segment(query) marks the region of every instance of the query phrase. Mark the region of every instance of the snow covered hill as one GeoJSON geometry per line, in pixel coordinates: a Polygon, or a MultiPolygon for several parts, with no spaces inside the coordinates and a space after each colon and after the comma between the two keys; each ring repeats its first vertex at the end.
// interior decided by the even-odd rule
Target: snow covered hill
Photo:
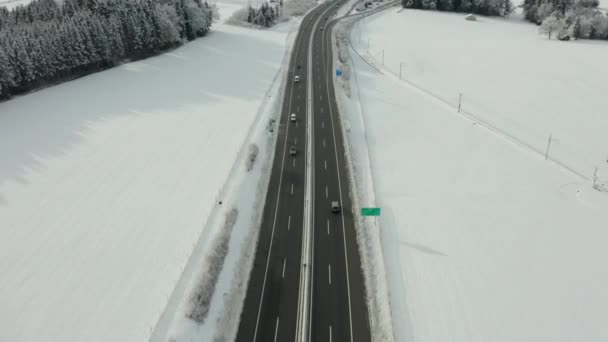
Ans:
{"type": "Polygon", "coordinates": [[[591,188],[591,166],[605,161],[607,120],[603,96],[607,71],[602,58],[608,51],[608,43],[547,41],[537,35],[535,26],[515,20],[481,18],[477,23],[466,22],[460,14],[391,10],[381,15],[370,17],[352,31],[354,69],[351,99],[341,90],[338,94],[353,152],[353,163],[359,184],[361,206],[382,206],[379,229],[387,272],[395,341],[453,342],[488,341],[580,341],[599,342],[608,340],[604,319],[608,302],[608,270],[603,266],[608,254],[603,245],[608,236],[608,195],[591,188]],[[584,177],[548,160],[524,145],[541,148],[551,132],[557,140],[554,153],[558,160],[583,173],[584,177]],[[464,107],[480,118],[457,113],[458,92],[464,92],[464,107]],[[399,62],[403,62],[404,81],[399,81],[399,62]],[[369,175],[374,184],[364,184],[369,175]]]}
{"type": "Polygon", "coordinates": [[[0,292],[0,341],[145,341],[149,339],[200,237],[203,242],[209,232],[204,229],[207,218],[218,204],[218,195],[228,176],[262,105],[267,99],[285,55],[287,33],[294,22],[289,22],[267,31],[253,31],[218,24],[209,36],[157,57],[125,65],[0,103],[0,292]]]}

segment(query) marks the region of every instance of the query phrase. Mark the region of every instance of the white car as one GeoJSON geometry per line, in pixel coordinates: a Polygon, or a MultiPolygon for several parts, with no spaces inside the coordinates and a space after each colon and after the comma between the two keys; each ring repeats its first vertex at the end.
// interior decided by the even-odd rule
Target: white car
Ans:
{"type": "Polygon", "coordinates": [[[300,82],[300,78],[299,75],[295,75],[294,77],[294,81],[295,83],[299,83],[300,82]]]}
{"type": "Polygon", "coordinates": [[[296,114],[294,113],[293,112],[290,116],[290,121],[295,122],[296,120],[296,114]]]}

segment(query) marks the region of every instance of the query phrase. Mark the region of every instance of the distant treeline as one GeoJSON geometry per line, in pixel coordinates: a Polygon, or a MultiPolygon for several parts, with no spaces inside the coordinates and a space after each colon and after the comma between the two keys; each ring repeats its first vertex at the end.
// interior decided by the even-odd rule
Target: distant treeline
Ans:
{"type": "Polygon", "coordinates": [[[276,23],[280,16],[280,6],[282,6],[282,0],[280,0],[280,4],[275,6],[270,6],[268,2],[263,2],[260,6],[256,8],[250,5],[249,4],[248,9],[247,22],[253,24],[258,25],[264,27],[271,27],[276,23]]]}
{"type": "Polygon", "coordinates": [[[550,36],[554,32],[556,37],[560,39],[580,38],[591,39],[608,39],[608,17],[598,9],[599,4],[599,0],[525,0],[523,5],[524,13],[526,19],[541,26],[541,32],[548,34],[550,36]]]}
{"type": "Polygon", "coordinates": [[[20,6],[10,11],[0,7],[0,99],[5,98],[43,86],[109,68],[123,61],[148,57],[204,35],[209,31],[212,21],[212,11],[204,0],[64,0],[60,5],[54,0],[36,0],[26,6],[20,6]]]}
{"type": "Polygon", "coordinates": [[[510,0],[402,0],[402,7],[407,8],[433,10],[457,12],[473,13],[490,16],[508,16],[513,10],[513,6],[510,0]]]}

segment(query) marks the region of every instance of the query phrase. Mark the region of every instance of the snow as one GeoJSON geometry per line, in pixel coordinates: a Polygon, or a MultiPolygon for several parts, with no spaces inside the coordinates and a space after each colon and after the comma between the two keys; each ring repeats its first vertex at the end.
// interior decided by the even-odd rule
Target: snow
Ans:
{"type": "Polygon", "coordinates": [[[479,23],[462,20],[465,15],[409,10],[382,15],[383,20],[365,21],[362,34],[355,32],[355,42],[362,46],[381,65],[384,49],[384,67],[397,76],[402,62],[404,78],[454,106],[458,106],[459,94],[463,97],[462,107],[467,112],[535,150],[544,154],[550,134],[553,138],[550,153],[551,158],[587,178],[592,178],[595,166],[599,166],[604,179],[608,179],[607,149],[608,137],[604,132],[608,124],[608,117],[603,115],[605,80],[608,75],[608,64],[599,62],[608,55],[608,43],[595,41],[560,42],[537,35],[537,26],[521,21],[518,16],[508,19],[479,18],[479,23]],[[405,27],[397,38],[408,44],[394,44],[396,37],[385,32],[397,27],[405,27]],[[445,39],[445,26],[450,28],[450,39],[445,39]],[[428,41],[442,42],[432,46],[428,41]]]}
{"type": "MultiPolygon", "coordinates": [[[[592,157],[601,154],[607,138],[599,133],[608,120],[599,114],[603,108],[600,81],[606,77],[605,66],[593,62],[608,47],[604,44],[548,42],[537,36],[535,26],[511,20],[482,18],[476,23],[463,21],[463,16],[429,12],[391,10],[365,20],[351,35],[355,48],[367,61],[351,50],[354,67],[351,99],[337,87],[338,98],[353,156],[357,193],[361,205],[379,205],[383,211],[378,223],[383,248],[365,252],[384,256],[395,341],[608,341],[604,319],[608,302],[608,271],[604,266],[608,200],[607,194],[593,190],[590,181],[529,149],[526,144],[535,145],[534,132],[550,128],[559,140],[559,145],[592,157]],[[452,92],[461,89],[468,95],[465,107],[476,116],[458,114],[452,92]],[[399,61],[405,61],[407,82],[398,80],[399,61]],[[385,49],[385,68],[378,52],[385,49]],[[371,51],[366,50],[369,36],[371,51]],[[524,145],[516,139],[528,139],[524,145]]],[[[588,165],[564,152],[559,159],[587,175],[588,165]]]]}
{"type": "MultiPolygon", "coordinates": [[[[287,22],[272,30],[254,31],[217,24],[209,36],[157,57],[125,65],[0,103],[0,294],[0,319],[3,323],[0,336],[1,341],[144,341],[150,338],[167,305],[172,303],[185,267],[210,252],[210,244],[225,211],[232,207],[242,208],[232,236],[240,241],[246,238],[258,191],[237,199],[232,188],[244,179],[247,142],[260,140],[250,130],[259,130],[256,121],[273,98],[276,80],[286,52],[286,37],[293,23],[287,22]],[[224,199],[224,206],[218,210],[217,199],[224,199]]],[[[225,262],[235,268],[241,251],[233,247],[225,262]]],[[[263,171],[255,171],[249,188],[256,189],[263,171]]],[[[216,290],[221,296],[228,285],[221,275],[216,290]]],[[[214,301],[210,317],[222,310],[224,303],[214,301]]]]}
{"type": "Polygon", "coordinates": [[[0,7],[5,7],[10,10],[20,5],[26,5],[32,1],[33,0],[0,0],[0,7]]]}

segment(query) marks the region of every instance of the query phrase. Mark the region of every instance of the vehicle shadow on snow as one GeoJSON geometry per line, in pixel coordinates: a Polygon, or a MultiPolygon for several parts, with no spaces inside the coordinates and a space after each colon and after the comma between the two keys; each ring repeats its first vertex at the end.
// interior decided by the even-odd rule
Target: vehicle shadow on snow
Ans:
{"type": "MultiPolygon", "coordinates": [[[[11,196],[2,190],[7,183],[28,184],[29,175],[45,171],[48,159],[64,156],[81,143],[102,123],[131,116],[162,115],[174,115],[177,121],[182,113],[199,113],[213,121],[218,102],[228,101],[255,102],[268,87],[282,60],[284,48],[278,41],[219,31],[162,55],[124,65],[9,100],[0,104],[0,205],[6,206],[11,196]],[[243,56],[245,52],[251,52],[250,56],[243,56]]],[[[258,108],[251,108],[251,113],[242,114],[249,117],[258,108]]],[[[79,166],[88,166],[85,159],[79,166]]]]}

